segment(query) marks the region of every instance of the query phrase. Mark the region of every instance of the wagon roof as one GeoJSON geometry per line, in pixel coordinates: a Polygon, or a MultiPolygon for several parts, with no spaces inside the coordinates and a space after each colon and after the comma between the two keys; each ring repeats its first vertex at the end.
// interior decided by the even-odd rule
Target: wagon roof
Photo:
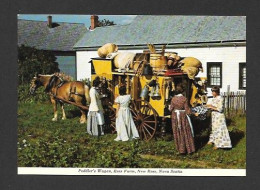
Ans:
{"type": "Polygon", "coordinates": [[[47,22],[42,21],[38,21],[26,20],[18,19],[18,46],[22,45],[22,44],[44,50],[61,51],[72,51],[75,44],[85,33],[87,30],[84,24],[74,23],[69,23],[63,22],[53,23],[54,27],[50,28],[47,26],[47,22]]]}
{"type": "Polygon", "coordinates": [[[246,16],[164,16],[138,15],[133,21],[133,22],[127,25],[117,25],[113,26],[99,27],[92,31],[87,31],[83,38],[76,43],[74,47],[75,49],[84,48],[96,48],[110,42],[123,46],[144,45],[148,43],[155,44],[168,44],[189,43],[212,42],[235,41],[246,41],[246,16]]]}

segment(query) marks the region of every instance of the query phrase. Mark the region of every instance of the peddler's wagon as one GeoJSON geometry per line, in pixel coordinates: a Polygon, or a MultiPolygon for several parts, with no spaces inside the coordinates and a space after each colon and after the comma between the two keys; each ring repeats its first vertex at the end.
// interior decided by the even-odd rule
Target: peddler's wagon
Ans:
{"type": "MultiPolygon", "coordinates": [[[[99,91],[102,97],[102,101],[105,112],[106,123],[113,132],[116,132],[115,123],[115,109],[114,100],[119,94],[119,87],[124,84],[127,88],[127,93],[132,95],[132,101],[130,106],[134,121],[138,130],[140,138],[146,141],[150,140],[155,134],[158,129],[164,130],[166,120],[170,117],[169,107],[171,100],[175,93],[175,88],[180,82],[185,86],[185,90],[184,94],[188,99],[192,107],[203,103],[205,96],[203,89],[205,89],[204,83],[202,83],[194,77],[199,72],[199,68],[194,72],[189,73],[193,68],[186,70],[183,67],[185,62],[181,62],[183,59],[173,52],[166,52],[162,49],[161,51],[145,51],[142,53],[129,53],[125,52],[121,53],[113,53],[104,58],[91,58],[92,70],[91,80],[93,80],[97,77],[100,77],[101,83],[99,87],[99,91]]],[[[194,57],[194,61],[198,61],[194,57]]]]}

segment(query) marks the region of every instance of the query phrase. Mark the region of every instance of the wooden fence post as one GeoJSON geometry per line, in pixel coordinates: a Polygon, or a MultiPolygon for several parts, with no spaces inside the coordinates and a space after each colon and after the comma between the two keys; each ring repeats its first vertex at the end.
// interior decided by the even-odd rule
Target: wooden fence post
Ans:
{"type": "Polygon", "coordinates": [[[246,93],[245,91],[243,98],[244,96],[244,103],[243,101],[244,105],[244,110],[243,108],[245,114],[246,112],[246,93]]]}
{"type": "Polygon", "coordinates": [[[224,104],[224,112],[226,109],[226,93],[224,91],[223,93],[222,96],[223,94],[224,104]]]}
{"type": "Polygon", "coordinates": [[[230,116],[229,114],[229,110],[230,104],[229,106],[230,102],[230,95],[229,97],[230,89],[230,85],[227,85],[227,112],[228,118],[230,116]]]}

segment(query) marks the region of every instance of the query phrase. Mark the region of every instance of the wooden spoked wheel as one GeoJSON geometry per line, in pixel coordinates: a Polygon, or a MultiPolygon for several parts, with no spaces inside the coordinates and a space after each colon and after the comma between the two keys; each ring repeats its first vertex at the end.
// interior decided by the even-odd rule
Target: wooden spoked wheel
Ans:
{"type": "Polygon", "coordinates": [[[133,118],[139,134],[140,138],[146,141],[149,141],[154,135],[156,131],[157,123],[157,114],[155,110],[147,101],[139,99],[140,100],[133,100],[131,103],[130,107],[133,118]]]}
{"type": "Polygon", "coordinates": [[[116,133],[116,124],[115,126],[116,118],[116,109],[114,108],[110,105],[107,105],[105,106],[104,107],[105,124],[105,130],[112,133],[112,134],[116,133]]]}

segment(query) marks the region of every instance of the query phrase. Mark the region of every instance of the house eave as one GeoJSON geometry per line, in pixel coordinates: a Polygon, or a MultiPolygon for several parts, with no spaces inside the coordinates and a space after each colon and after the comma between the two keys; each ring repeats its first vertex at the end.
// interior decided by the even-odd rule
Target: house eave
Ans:
{"type": "MultiPolygon", "coordinates": [[[[167,50],[168,49],[177,48],[198,48],[217,47],[235,47],[246,46],[246,40],[239,40],[237,41],[224,41],[208,42],[204,42],[186,43],[171,43],[165,44],[167,43],[158,44],[154,44],[155,46],[155,48],[161,49],[162,45],[166,45],[167,50]]],[[[121,50],[134,50],[147,49],[147,44],[125,45],[118,45],[118,48],[121,50]]],[[[90,47],[74,47],[73,50],[78,51],[96,51],[101,46],[94,46],[90,47]]]]}

